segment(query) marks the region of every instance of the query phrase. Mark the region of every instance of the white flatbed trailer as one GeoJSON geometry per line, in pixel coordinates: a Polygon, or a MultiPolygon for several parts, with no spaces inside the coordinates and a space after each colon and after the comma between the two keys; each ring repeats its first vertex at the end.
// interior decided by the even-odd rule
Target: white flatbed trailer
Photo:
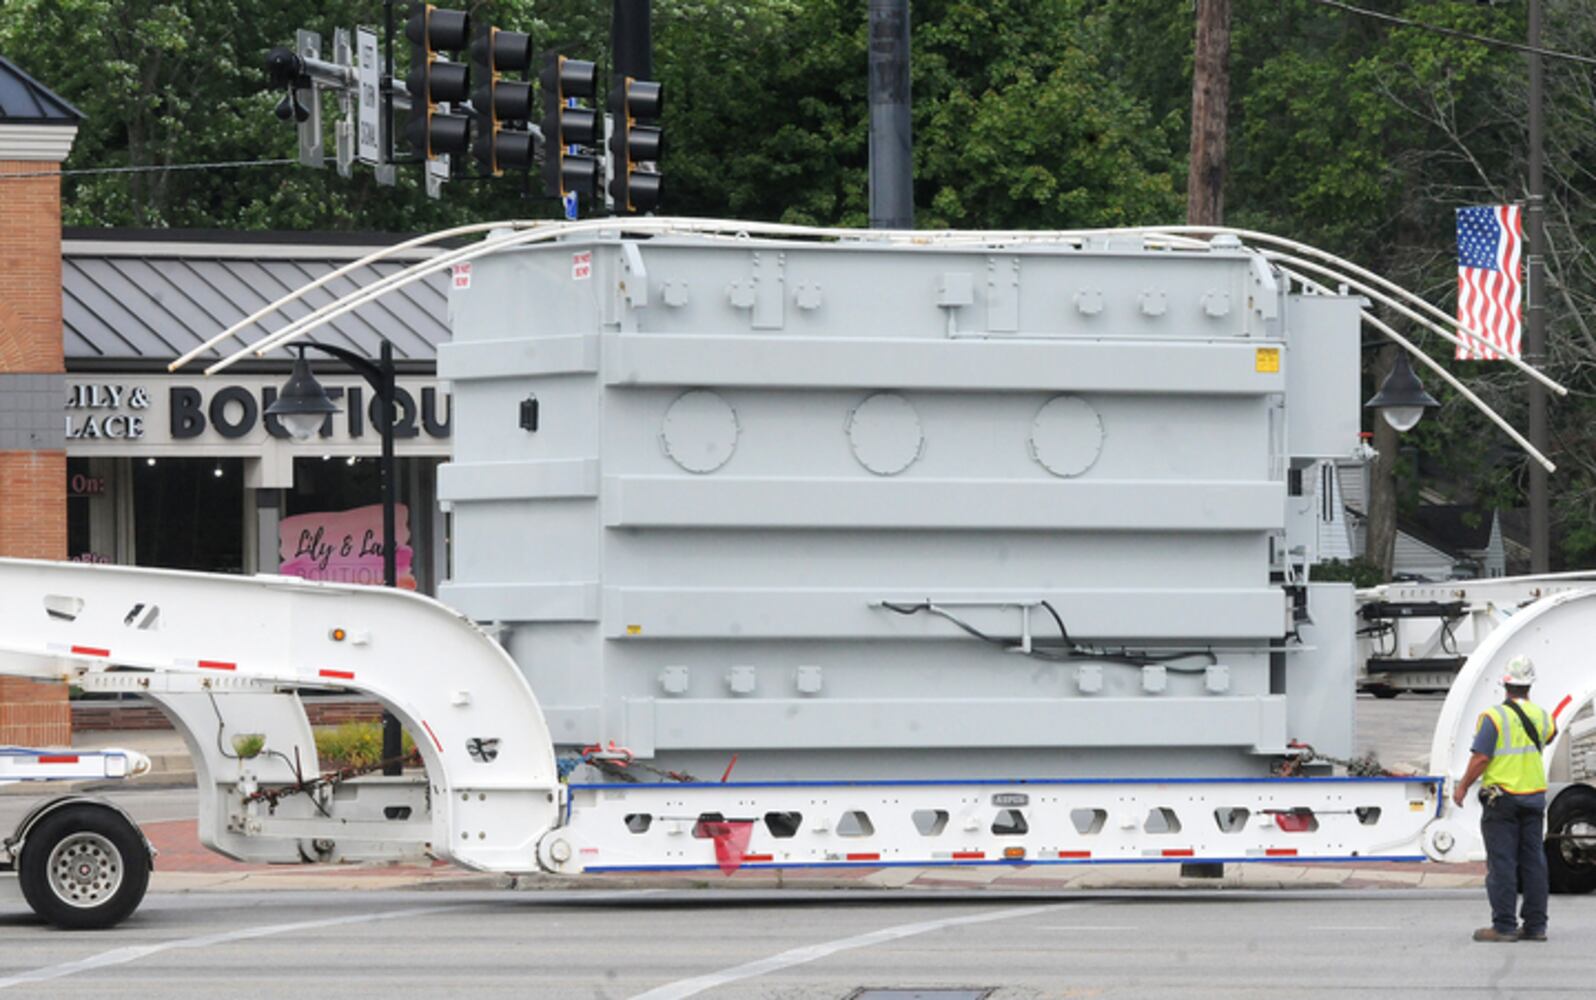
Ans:
{"type": "MultiPolygon", "coordinates": [[[[1474,717],[1497,697],[1495,681],[1508,657],[1527,650],[1537,659],[1539,693],[1561,721],[1596,695],[1595,675],[1581,659],[1582,638],[1596,622],[1596,591],[1565,592],[1526,609],[1488,637],[1461,673],[1440,718],[1429,776],[1367,778],[1010,780],[564,784],[540,708],[515,662],[484,631],[438,602],[412,593],[267,576],[247,577],[0,559],[0,672],[77,683],[89,690],[140,691],[165,709],[190,745],[199,779],[199,834],[205,845],[236,859],[287,864],[434,856],[474,870],[511,873],[974,865],[1481,859],[1476,803],[1454,808],[1445,795],[1448,779],[1462,772],[1474,717]],[[320,784],[314,743],[296,690],[331,685],[380,699],[416,737],[426,773],[320,784]],[[245,758],[227,748],[242,733],[262,736],[262,753],[245,758]]],[[[1591,888],[1592,790],[1578,784],[1558,791],[1578,808],[1564,808],[1562,888],[1591,888]]],[[[1567,757],[1562,737],[1550,747],[1553,763],[1567,757]]]]}

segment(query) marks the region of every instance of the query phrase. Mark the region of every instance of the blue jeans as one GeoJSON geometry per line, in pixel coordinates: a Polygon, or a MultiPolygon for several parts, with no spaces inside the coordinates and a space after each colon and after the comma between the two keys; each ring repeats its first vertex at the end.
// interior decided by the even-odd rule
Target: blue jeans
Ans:
{"type": "Polygon", "coordinates": [[[1522,925],[1525,933],[1544,933],[1547,927],[1549,882],[1543,837],[1545,794],[1522,796],[1503,794],[1484,809],[1481,828],[1487,854],[1486,888],[1492,911],[1492,924],[1498,932],[1513,932],[1519,929],[1515,913],[1518,895],[1522,895],[1522,925]]]}

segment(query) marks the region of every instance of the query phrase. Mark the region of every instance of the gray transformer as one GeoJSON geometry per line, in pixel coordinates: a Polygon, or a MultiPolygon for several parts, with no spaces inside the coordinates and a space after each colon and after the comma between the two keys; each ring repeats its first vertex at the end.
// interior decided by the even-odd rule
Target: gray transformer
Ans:
{"type": "Polygon", "coordinates": [[[1359,298],[1294,294],[1261,255],[1230,240],[1194,250],[1149,249],[1138,239],[1000,244],[941,236],[916,245],[875,241],[835,243],[681,236],[563,241],[496,253],[455,274],[451,342],[440,350],[439,371],[454,387],[454,457],[439,473],[439,496],[452,508],[452,576],[440,598],[497,633],[530,681],[559,746],[621,745],[654,767],[718,780],[736,754],[734,780],[1265,776],[1294,739],[1340,755],[1352,746],[1353,648],[1351,587],[1302,582],[1314,535],[1316,464],[1358,448],[1359,298]]]}

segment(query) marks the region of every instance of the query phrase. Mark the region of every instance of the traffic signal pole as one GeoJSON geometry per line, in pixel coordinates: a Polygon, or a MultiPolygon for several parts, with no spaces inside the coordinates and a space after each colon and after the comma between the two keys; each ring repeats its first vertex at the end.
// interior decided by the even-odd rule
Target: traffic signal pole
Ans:
{"type": "Polygon", "coordinates": [[[910,111],[910,16],[908,0],[869,0],[869,208],[871,229],[913,229],[913,198],[912,127],[910,111]]]}
{"type": "Polygon", "coordinates": [[[614,0],[612,13],[611,48],[614,74],[642,80],[652,80],[651,0],[614,0]]]}
{"type": "MultiPolygon", "coordinates": [[[[1529,78],[1528,113],[1528,195],[1525,216],[1528,232],[1526,325],[1524,360],[1539,368],[1546,363],[1544,274],[1545,248],[1545,207],[1543,153],[1544,132],[1543,103],[1544,84],[1543,63],[1537,50],[1541,42],[1542,0],[1529,0],[1527,11],[1529,78]]],[[[1530,463],[1528,471],[1531,556],[1531,572],[1539,575],[1550,571],[1549,495],[1546,470],[1537,463],[1530,463]]],[[[1528,388],[1528,428],[1531,444],[1544,455],[1548,449],[1547,392],[1541,384],[1531,379],[1528,388]]]]}

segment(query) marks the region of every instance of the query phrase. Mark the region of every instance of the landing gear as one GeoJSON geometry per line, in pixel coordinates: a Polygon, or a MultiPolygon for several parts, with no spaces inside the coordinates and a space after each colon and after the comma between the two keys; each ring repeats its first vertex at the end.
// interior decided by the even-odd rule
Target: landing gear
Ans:
{"type": "Polygon", "coordinates": [[[1596,889],[1596,788],[1584,785],[1571,785],[1562,791],[1551,804],[1547,818],[1547,837],[1545,846],[1552,892],[1571,894],[1589,893],[1596,889]]]}
{"type": "Polygon", "coordinates": [[[88,802],[63,807],[44,816],[29,830],[18,863],[20,888],[28,904],[39,916],[63,929],[104,929],[119,923],[135,910],[145,894],[152,866],[149,849],[137,828],[116,810],[88,802]]]}

